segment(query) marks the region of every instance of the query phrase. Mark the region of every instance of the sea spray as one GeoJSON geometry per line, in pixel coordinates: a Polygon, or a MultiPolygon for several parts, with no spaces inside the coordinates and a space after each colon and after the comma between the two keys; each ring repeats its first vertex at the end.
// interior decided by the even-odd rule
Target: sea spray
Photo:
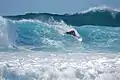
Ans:
{"type": "Polygon", "coordinates": [[[7,23],[6,19],[4,19],[4,18],[0,16],[0,47],[7,47],[11,44],[9,44],[8,34],[7,23]]]}

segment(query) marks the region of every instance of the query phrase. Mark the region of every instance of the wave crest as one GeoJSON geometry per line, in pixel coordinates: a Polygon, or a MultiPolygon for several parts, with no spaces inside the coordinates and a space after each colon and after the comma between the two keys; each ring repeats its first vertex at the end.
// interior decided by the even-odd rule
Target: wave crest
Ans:
{"type": "Polygon", "coordinates": [[[72,14],[66,14],[62,15],[58,14],[42,13],[28,13],[24,15],[8,16],[4,16],[4,18],[8,18],[14,20],[30,19],[35,19],[40,20],[44,22],[47,22],[52,18],[56,21],[60,22],[62,19],[66,24],[70,25],[75,26],[92,25],[103,26],[120,27],[120,11],[116,9],[114,9],[107,7],[94,7],[92,8],[91,8],[87,10],[80,13],[72,14]]]}

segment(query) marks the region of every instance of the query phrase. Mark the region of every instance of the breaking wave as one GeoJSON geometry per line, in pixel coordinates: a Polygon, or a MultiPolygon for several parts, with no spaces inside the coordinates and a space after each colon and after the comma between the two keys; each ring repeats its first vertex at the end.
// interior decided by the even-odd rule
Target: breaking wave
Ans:
{"type": "Polygon", "coordinates": [[[120,28],[118,27],[105,27],[88,25],[79,27],[66,24],[65,22],[61,20],[60,22],[54,20],[53,18],[46,22],[40,21],[41,20],[28,19],[14,20],[3,18],[1,16],[0,20],[1,26],[0,24],[1,30],[1,34],[0,39],[1,43],[0,45],[3,47],[9,46],[15,48],[23,47],[29,49],[29,50],[42,51],[73,51],[79,51],[77,52],[83,51],[87,51],[91,50],[96,51],[94,50],[105,51],[120,51],[120,46],[119,48],[120,40],[120,34],[119,36],[120,28]],[[70,35],[64,34],[67,32],[71,30],[74,30],[80,37],[80,39],[76,39],[76,38],[70,35]]]}

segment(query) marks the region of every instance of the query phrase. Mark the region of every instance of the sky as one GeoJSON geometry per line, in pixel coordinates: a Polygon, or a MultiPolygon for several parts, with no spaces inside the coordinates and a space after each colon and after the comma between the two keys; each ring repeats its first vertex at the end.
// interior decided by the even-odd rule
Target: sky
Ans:
{"type": "Polygon", "coordinates": [[[91,7],[100,6],[104,5],[114,8],[120,9],[120,0],[0,0],[0,14],[1,16],[6,15],[13,15],[24,14],[28,12],[37,12],[44,13],[42,12],[51,13],[56,13],[60,14],[69,13],[73,13],[80,12],[86,10],[91,7]]]}

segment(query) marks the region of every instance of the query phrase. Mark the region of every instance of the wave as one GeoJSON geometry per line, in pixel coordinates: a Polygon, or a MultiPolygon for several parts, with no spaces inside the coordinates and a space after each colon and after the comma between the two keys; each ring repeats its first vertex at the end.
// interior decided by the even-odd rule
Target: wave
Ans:
{"type": "MultiPolygon", "coordinates": [[[[120,50],[119,43],[120,45],[120,36],[119,38],[120,27],[108,27],[94,26],[90,25],[78,27],[69,25],[67,24],[63,21],[59,22],[52,19],[48,20],[50,21],[44,22],[40,20],[29,19],[13,20],[8,19],[1,17],[0,18],[0,47],[6,47],[16,49],[24,49],[38,51],[65,51],[69,52],[92,51],[114,51],[112,52],[116,51],[119,52],[120,50]],[[69,30],[74,30],[80,36],[80,40],[83,40],[81,41],[70,35],[64,34],[68,31],[71,31],[69,30]]],[[[1,48],[0,49],[1,52],[1,48]]]]}
{"type": "Polygon", "coordinates": [[[103,6],[101,7],[94,7],[80,13],[70,14],[64,14],[62,15],[58,14],[42,13],[28,13],[24,15],[8,16],[3,16],[4,18],[8,18],[14,20],[29,19],[35,19],[40,20],[46,22],[48,22],[52,17],[55,20],[60,22],[62,19],[66,24],[70,25],[75,26],[92,25],[99,26],[104,26],[119,27],[120,25],[120,10],[110,8],[110,7],[103,6]]]}
{"type": "MultiPolygon", "coordinates": [[[[60,50],[66,50],[66,47],[69,48],[72,46],[78,45],[78,43],[79,41],[75,38],[74,37],[69,35],[65,35],[65,33],[71,30],[73,30],[78,33],[76,34],[80,36],[77,31],[73,26],[69,26],[63,22],[64,21],[58,22],[54,21],[54,22],[49,21],[49,23],[47,23],[37,20],[26,19],[15,21],[17,20],[12,20],[6,19],[1,17],[0,22],[1,25],[0,26],[1,31],[0,31],[2,36],[0,36],[0,42],[1,42],[0,46],[3,47],[11,47],[16,49],[17,47],[17,49],[21,47],[22,47],[32,50],[41,50],[45,51],[60,50]],[[74,45],[71,44],[71,42],[74,42],[74,45]]],[[[82,41],[82,36],[81,39],[82,41]]]]}
{"type": "MultiPolygon", "coordinates": [[[[43,13],[43,15],[38,16],[38,14],[34,15],[36,13],[30,13],[25,15],[21,15],[22,17],[19,16],[5,17],[0,16],[0,80],[120,80],[120,59],[119,55],[120,51],[120,27],[114,27],[116,26],[110,27],[104,26],[104,27],[92,25],[84,25],[80,27],[76,26],[71,26],[74,24],[72,23],[69,25],[65,19],[65,16],[82,15],[88,14],[89,12],[92,13],[98,12],[99,9],[90,9],[92,10],[85,11],[81,13],[68,15],[62,15],[63,16],[59,17],[63,19],[59,19],[57,17],[61,15],[50,14],[43,13]],[[70,35],[65,34],[65,33],[70,30],[74,30],[80,37],[81,41],[70,35]],[[50,16],[53,15],[55,16],[51,18],[50,16]]],[[[108,10],[103,9],[106,11],[108,10]]],[[[100,11],[101,13],[101,8],[100,11]]],[[[73,22],[75,21],[70,21],[73,22]]],[[[76,24],[78,23],[77,21],[76,24]]]]}

